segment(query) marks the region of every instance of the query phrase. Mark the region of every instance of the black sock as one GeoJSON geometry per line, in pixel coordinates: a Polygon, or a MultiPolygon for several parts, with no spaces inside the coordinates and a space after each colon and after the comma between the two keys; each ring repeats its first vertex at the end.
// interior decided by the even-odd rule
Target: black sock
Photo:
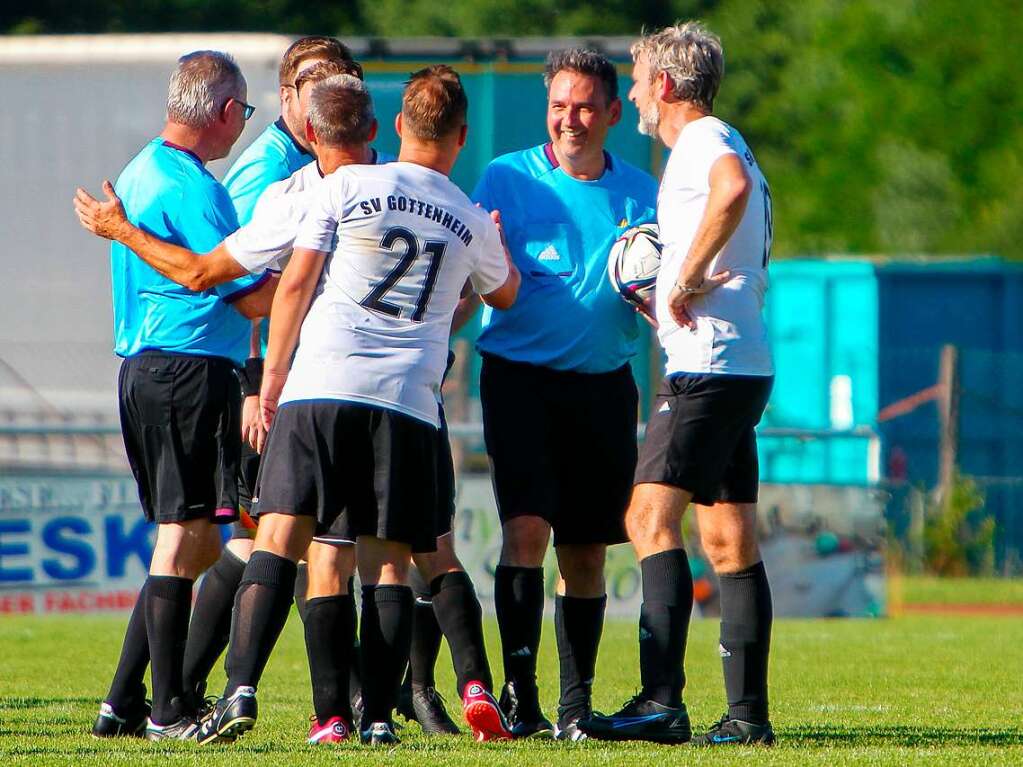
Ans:
{"type": "Polygon", "coordinates": [[[588,715],[590,710],[591,692],[607,599],[606,595],[596,598],[583,598],[557,595],[555,607],[555,625],[560,664],[560,688],[559,718],[565,722],[578,717],[588,715]]]}
{"type": "Polygon", "coordinates": [[[230,642],[225,666],[228,676],[225,696],[232,695],[239,686],[257,686],[270,654],[286,621],[292,603],[296,568],[295,562],[265,551],[255,551],[247,565],[236,597],[230,642]]]}
{"type": "Polygon", "coordinates": [[[536,687],[536,656],[540,642],[543,608],[543,569],[498,565],[495,574],[495,607],[501,636],[505,678],[520,686],[520,692],[536,687]]]}
{"type": "Polygon", "coordinates": [[[412,631],[413,597],[412,590],[405,586],[362,586],[361,646],[363,669],[362,677],[364,710],[362,726],[365,730],[373,722],[390,721],[396,704],[403,673],[408,662],[412,631]]]}
{"type": "Polygon", "coordinates": [[[349,675],[348,692],[350,701],[354,702],[357,698],[361,698],[362,691],[361,676],[361,650],[358,631],[359,621],[354,590],[354,576],[348,579],[348,593],[352,598],[350,609],[353,643],[349,675]]]}
{"type": "Polygon", "coordinates": [[[145,610],[147,588],[145,583],[139,593],[125,632],[122,648],[109,691],[105,699],[118,713],[142,703],[146,698],[144,682],[144,675],[150,659],[149,645],[146,631],[145,610]]]}
{"type": "MultiPolygon", "coordinates": [[[[305,616],[308,586],[308,564],[305,562],[300,562],[297,566],[294,594],[295,604],[300,617],[303,622],[305,621],[305,616]]],[[[351,589],[348,594],[352,594],[351,589]]]]}
{"type": "Polygon", "coordinates": [[[410,583],[415,598],[414,603],[412,633],[409,661],[408,681],[414,686],[422,688],[435,686],[434,672],[441,645],[442,635],[431,599],[430,585],[426,583],[417,569],[413,568],[410,572],[410,583]]]}
{"type": "Polygon", "coordinates": [[[349,668],[351,663],[355,628],[352,622],[352,607],[355,598],[350,594],[308,599],[305,606],[305,638],[312,688],[314,710],[321,725],[334,716],[343,716],[348,723],[353,720],[348,692],[349,668]]]}
{"type": "Polygon", "coordinates": [[[764,565],[760,563],[737,573],[719,575],[721,615],[720,642],[729,717],[759,724],[768,722],[768,702],[767,679],[770,639],[773,616],[771,593],[764,565]]]}
{"type": "Polygon", "coordinates": [[[481,682],[488,691],[493,691],[493,682],[485,648],[482,623],[482,610],[470,577],[463,571],[443,574],[435,578],[430,585],[434,613],[450,648],[459,697],[463,695],[466,684],[473,681],[481,682]]]}
{"type": "Polygon", "coordinates": [[[230,636],[232,613],[235,597],[246,563],[226,547],[217,562],[207,571],[200,586],[192,612],[185,651],[183,680],[186,696],[195,693],[200,683],[204,685],[214,665],[227,646],[230,636]]]}
{"type": "Polygon", "coordinates": [[[666,551],[646,557],[641,562],[643,601],[641,608],[639,629],[641,678],[645,696],[665,706],[680,707],[685,679],[683,667],[688,628],[693,604],[693,582],[687,556],[683,549],[666,551]]]}
{"type": "Polygon", "coordinates": [[[182,672],[193,583],[191,579],[172,576],[158,576],[150,575],[147,580],[145,614],[147,636],[151,653],[152,699],[152,721],[157,724],[165,725],[176,722],[185,712],[182,699],[183,691],[182,672]]]}

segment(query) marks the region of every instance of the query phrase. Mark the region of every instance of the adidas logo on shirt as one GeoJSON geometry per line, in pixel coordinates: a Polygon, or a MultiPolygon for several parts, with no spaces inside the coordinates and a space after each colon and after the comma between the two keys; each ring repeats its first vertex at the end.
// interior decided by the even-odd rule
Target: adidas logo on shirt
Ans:
{"type": "Polygon", "coordinates": [[[545,249],[541,251],[537,258],[540,261],[557,261],[561,259],[561,257],[559,253],[553,245],[548,245],[545,249]]]}

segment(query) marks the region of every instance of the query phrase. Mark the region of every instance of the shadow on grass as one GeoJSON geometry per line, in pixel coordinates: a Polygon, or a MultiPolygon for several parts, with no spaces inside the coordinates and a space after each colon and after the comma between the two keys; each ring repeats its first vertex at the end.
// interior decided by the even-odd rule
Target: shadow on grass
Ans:
{"type": "Polygon", "coordinates": [[[958,745],[1014,746],[1023,744],[1023,728],[958,728],[935,726],[876,725],[851,727],[831,726],[808,726],[792,728],[786,727],[778,734],[781,744],[814,747],[826,746],[837,747],[870,744],[911,747],[958,745]]]}

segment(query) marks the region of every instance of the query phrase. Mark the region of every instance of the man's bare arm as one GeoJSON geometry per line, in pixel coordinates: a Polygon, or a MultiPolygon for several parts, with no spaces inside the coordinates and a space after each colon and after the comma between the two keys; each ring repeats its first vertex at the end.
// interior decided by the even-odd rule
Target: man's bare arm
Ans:
{"type": "Polygon", "coordinates": [[[699,225],[677,280],[680,284],[697,289],[707,276],[706,271],[713,259],[730,238],[742,220],[750,194],[752,183],[740,157],[734,154],[727,154],[716,160],[709,171],[709,193],[704,215],[699,225]]]}
{"type": "Polygon", "coordinates": [[[262,335],[261,331],[262,319],[253,319],[251,323],[250,336],[250,341],[249,358],[262,358],[262,335]]]}
{"type": "Polygon", "coordinates": [[[498,309],[508,309],[513,305],[517,295],[521,280],[520,274],[516,267],[509,262],[509,274],[504,284],[496,290],[481,296],[483,302],[489,306],[498,309]]]}
{"type": "Polygon", "coordinates": [[[674,320],[681,325],[694,329],[697,325],[688,312],[688,303],[695,296],[711,291],[728,281],[731,276],[728,271],[713,275],[707,275],[707,270],[714,258],[735,231],[742,219],[748,202],[752,183],[740,158],[734,154],[727,154],[714,161],[709,173],[709,195],[704,213],[684,262],[668,297],[668,309],[674,320]]]}
{"type": "Polygon", "coordinates": [[[254,291],[231,303],[232,307],[249,320],[269,316],[277,288],[281,280],[280,275],[276,273],[270,273],[265,282],[254,291]]]}
{"type": "Polygon", "coordinates": [[[463,288],[461,295],[453,316],[451,334],[456,333],[470,321],[478,308],[480,304],[480,297],[472,289],[471,282],[467,281],[463,288]]]}
{"type": "Polygon", "coordinates": [[[164,241],[135,226],[127,219],[122,204],[109,181],[104,181],[103,190],[107,199],[100,202],[83,189],[77,188],[74,204],[81,226],[89,231],[104,238],[118,241],[130,249],[140,258],[163,276],[195,292],[200,292],[245,275],[246,271],[229,253],[222,243],[209,253],[201,254],[164,241]]]}
{"type": "Polygon", "coordinates": [[[483,302],[489,306],[498,309],[506,309],[512,306],[517,296],[521,281],[521,276],[510,255],[507,244],[499,211],[495,210],[490,214],[498,230],[508,269],[508,276],[504,284],[496,290],[481,296],[483,302]]]}

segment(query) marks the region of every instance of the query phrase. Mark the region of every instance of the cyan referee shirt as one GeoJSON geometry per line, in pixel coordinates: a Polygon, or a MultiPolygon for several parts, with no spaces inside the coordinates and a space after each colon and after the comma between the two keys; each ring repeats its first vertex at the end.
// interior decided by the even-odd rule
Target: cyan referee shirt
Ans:
{"type": "MultiPolygon", "coordinates": [[[[249,275],[196,294],[159,274],[120,243],[114,242],[111,247],[115,353],[125,358],[148,350],[174,353],[224,357],[241,364],[247,356],[250,324],[230,303],[255,290],[269,277],[268,273],[249,275]]],[[[239,226],[233,204],[224,187],[206,170],[196,154],[156,137],[127,165],[114,186],[131,222],[157,237],[200,253],[210,251],[239,226]]]]}
{"type": "Polygon", "coordinates": [[[477,349],[509,360],[586,373],[601,373],[617,369],[635,355],[638,330],[636,312],[615,293],[607,277],[608,254],[615,240],[628,228],[656,221],[657,182],[652,176],[605,152],[605,171],[598,180],[576,180],[561,169],[550,143],[499,157],[488,165],[472,197],[487,210],[499,209],[511,256],[523,278],[516,302],[507,311],[485,307],[477,349]]]}
{"type": "Polygon", "coordinates": [[[279,119],[271,124],[245,149],[234,163],[224,178],[223,183],[233,201],[239,224],[243,226],[250,221],[256,204],[263,191],[272,183],[286,179],[314,159],[292,136],[283,119],[279,119]]]}

